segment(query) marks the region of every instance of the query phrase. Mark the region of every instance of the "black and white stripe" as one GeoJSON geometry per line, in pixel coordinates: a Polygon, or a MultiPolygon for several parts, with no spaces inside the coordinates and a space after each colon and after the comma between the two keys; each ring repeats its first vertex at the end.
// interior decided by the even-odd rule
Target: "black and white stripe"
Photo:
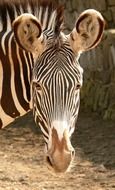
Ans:
{"type": "Polygon", "coordinates": [[[12,30],[12,23],[15,18],[23,13],[28,12],[26,13],[31,13],[36,16],[42,25],[42,30],[47,30],[52,31],[55,25],[56,17],[57,13],[52,4],[47,2],[46,4],[42,3],[40,4],[38,0],[25,0],[24,2],[20,0],[21,1],[8,1],[10,2],[4,1],[0,2],[0,128],[1,128],[7,125],[11,122],[16,118],[24,114],[28,111],[30,110],[31,100],[30,84],[31,82],[32,69],[34,65],[34,62],[33,57],[31,53],[28,53],[21,49],[19,47],[15,41],[14,36],[12,30]]]}
{"type": "Polygon", "coordinates": [[[64,11],[63,6],[59,6],[55,7],[54,4],[49,2],[49,0],[9,0],[0,2],[0,80],[0,127],[2,128],[11,122],[16,118],[26,113],[32,108],[35,121],[42,130],[46,146],[46,157],[48,166],[57,172],[65,172],[69,167],[74,156],[74,148],[72,147],[70,138],[75,128],[75,122],[78,115],[80,100],[80,89],[82,85],[82,81],[83,71],[78,62],[78,58],[82,52],[92,49],[98,44],[102,36],[104,25],[104,20],[100,13],[91,9],[84,11],[78,18],[74,28],[70,34],[66,35],[62,31],[64,11]]]}
{"type": "MultiPolygon", "coordinates": [[[[41,129],[43,132],[46,142],[48,142],[48,137],[49,139],[48,133],[51,129],[48,129],[56,126],[52,126],[55,121],[68,122],[66,123],[70,131],[70,136],[73,131],[73,124],[78,114],[80,98],[79,95],[80,90],[76,88],[78,87],[78,85],[82,86],[82,69],[76,59],[76,57],[72,51],[69,45],[70,44],[66,42],[62,43],[61,40],[63,39],[58,40],[58,44],[63,44],[59,46],[61,47],[56,47],[55,44],[55,40],[54,39],[53,34],[50,35],[53,36],[48,39],[48,44],[47,48],[36,62],[36,66],[34,67],[33,74],[33,81],[37,82],[36,83],[36,87],[33,83],[33,107],[35,119],[36,123],[41,126],[41,129]],[[54,45],[52,45],[52,37],[54,41],[53,43],[54,45]]],[[[60,131],[58,127],[57,133],[59,131],[60,131]]]]}

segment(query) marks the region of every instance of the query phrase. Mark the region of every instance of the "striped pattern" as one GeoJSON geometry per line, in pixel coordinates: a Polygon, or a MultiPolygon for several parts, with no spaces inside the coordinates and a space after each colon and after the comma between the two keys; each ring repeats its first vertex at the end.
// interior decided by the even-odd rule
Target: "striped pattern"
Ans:
{"type": "Polygon", "coordinates": [[[30,110],[31,98],[30,85],[31,81],[32,69],[34,65],[33,60],[33,56],[29,53],[26,52],[19,48],[17,44],[14,39],[11,26],[14,19],[19,15],[26,12],[34,14],[39,20],[42,25],[42,30],[46,31],[47,30],[56,30],[56,23],[61,23],[61,11],[54,8],[52,4],[47,2],[48,3],[43,3],[39,4],[39,1],[24,0],[26,1],[8,1],[10,2],[5,1],[0,2],[0,128],[5,126],[12,122],[16,118],[23,115],[30,110]]]}
{"type": "Polygon", "coordinates": [[[24,114],[29,110],[30,94],[30,84],[31,70],[33,62],[31,55],[19,49],[18,45],[15,42],[13,36],[13,32],[9,31],[5,33],[5,37],[3,38],[2,39],[3,32],[0,32],[0,83],[0,109],[1,127],[6,125],[10,122],[14,120],[14,118],[18,117],[24,114]]]}
{"type": "Polygon", "coordinates": [[[82,85],[82,81],[83,71],[78,62],[78,59],[81,52],[91,49],[97,45],[101,38],[104,27],[104,22],[100,13],[92,9],[84,12],[80,15],[73,30],[69,35],[65,35],[62,30],[63,24],[63,7],[61,6],[55,9],[54,5],[47,0],[13,0],[5,1],[4,3],[0,1],[0,78],[0,127],[4,127],[18,117],[26,113],[32,107],[35,121],[42,130],[46,146],[46,159],[49,168],[57,172],[63,172],[67,171],[74,157],[74,149],[71,144],[71,136],[75,128],[75,122],[78,115],[80,99],[80,88],[82,85]],[[13,21],[13,30],[11,26],[13,21]],[[22,14],[24,13],[31,13],[29,14],[22,14]],[[27,51],[32,53],[27,53],[27,51]]]}
{"type": "MultiPolygon", "coordinates": [[[[48,130],[49,127],[52,128],[57,126],[53,126],[56,121],[66,123],[65,127],[69,128],[70,137],[74,129],[72,128],[76,118],[77,118],[79,108],[79,104],[80,100],[79,95],[80,90],[77,88],[77,84],[82,85],[82,75],[83,71],[76,59],[74,54],[70,48],[70,46],[67,42],[63,42],[61,38],[55,41],[54,37],[50,38],[49,37],[47,49],[43,53],[37,61],[36,65],[33,71],[33,81],[36,81],[36,85],[33,83],[33,107],[35,120],[38,125],[40,125],[44,135],[45,141],[48,142],[49,135],[48,130]],[[52,41],[53,38],[53,42],[52,41]],[[53,47],[52,44],[53,43],[53,47]]],[[[59,126],[57,132],[59,132],[58,137],[59,135],[61,139],[60,133],[59,126]]],[[[63,136],[63,129],[61,125],[61,133],[63,136]]]]}

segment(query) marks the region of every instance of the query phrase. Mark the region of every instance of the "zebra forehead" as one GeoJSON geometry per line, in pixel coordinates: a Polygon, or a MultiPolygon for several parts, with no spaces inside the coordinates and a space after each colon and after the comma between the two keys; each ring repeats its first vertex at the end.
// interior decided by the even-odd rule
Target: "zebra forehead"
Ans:
{"type": "Polygon", "coordinates": [[[42,84],[46,85],[50,83],[50,84],[55,85],[55,84],[51,82],[56,81],[57,81],[57,84],[59,79],[60,79],[60,83],[61,82],[65,80],[68,87],[69,83],[74,82],[76,83],[77,82],[81,84],[82,86],[83,76],[83,70],[81,66],[77,63],[73,63],[72,61],[63,59],[60,61],[59,62],[59,57],[56,57],[55,60],[51,58],[51,62],[49,56],[47,55],[43,61],[43,62],[39,60],[38,59],[38,63],[37,63],[33,73],[34,79],[35,77],[37,81],[42,83],[42,84]]]}

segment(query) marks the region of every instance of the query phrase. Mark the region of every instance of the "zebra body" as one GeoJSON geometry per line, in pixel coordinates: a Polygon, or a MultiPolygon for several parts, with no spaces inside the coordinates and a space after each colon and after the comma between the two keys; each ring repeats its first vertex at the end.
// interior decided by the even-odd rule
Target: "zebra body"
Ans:
{"type": "Polygon", "coordinates": [[[0,127],[4,127],[18,117],[24,114],[32,108],[34,117],[36,123],[42,130],[46,146],[46,155],[48,166],[56,172],[65,172],[69,167],[74,156],[74,149],[71,144],[70,138],[75,128],[75,124],[78,114],[80,99],[80,90],[82,83],[83,71],[78,62],[78,60],[80,53],[93,48],[98,44],[101,38],[104,27],[104,22],[100,13],[94,10],[85,10],[78,18],[76,24],[72,32],[67,35],[64,34],[62,29],[63,23],[63,6],[54,7],[53,4],[46,1],[40,2],[37,0],[27,0],[17,2],[0,4],[0,10],[3,10],[0,14],[1,21],[0,42],[0,74],[1,78],[0,83],[0,127]]]}
{"type": "MultiPolygon", "coordinates": [[[[9,32],[8,32],[3,43],[1,41],[0,45],[0,84],[0,119],[1,123],[0,127],[4,127],[5,126],[11,122],[16,118],[26,113],[30,108],[30,80],[32,64],[32,59],[31,55],[30,55],[25,52],[20,50],[19,46],[15,43],[13,36],[13,33],[9,32]],[[4,52],[4,48],[5,46],[5,50],[4,52]]],[[[3,39],[0,40],[2,41],[3,39]]]]}
{"type": "Polygon", "coordinates": [[[20,15],[26,12],[32,14],[34,14],[39,20],[42,24],[42,30],[51,29],[53,28],[53,23],[55,20],[56,15],[56,11],[47,6],[43,4],[41,7],[37,1],[36,0],[34,6],[31,1],[25,1],[25,5],[21,0],[21,4],[14,1],[14,5],[12,2],[11,4],[6,2],[0,4],[0,11],[2,11],[0,14],[0,128],[7,126],[7,125],[13,121],[18,117],[23,115],[29,111],[31,107],[31,98],[30,85],[32,73],[33,63],[34,65],[32,54],[21,49],[20,48],[16,42],[14,38],[14,35],[12,31],[12,24],[13,20],[17,18],[20,15]],[[49,18],[47,17],[50,12],[50,16],[49,18]],[[44,12],[44,16],[42,18],[42,16],[44,12]]]}

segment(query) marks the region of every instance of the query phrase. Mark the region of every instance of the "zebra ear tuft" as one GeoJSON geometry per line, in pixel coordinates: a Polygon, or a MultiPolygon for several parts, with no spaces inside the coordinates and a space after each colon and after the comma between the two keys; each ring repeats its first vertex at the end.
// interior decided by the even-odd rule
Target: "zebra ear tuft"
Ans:
{"type": "Polygon", "coordinates": [[[12,25],[14,33],[15,38],[19,46],[23,49],[32,53],[34,53],[34,52],[36,48],[39,44],[41,41],[41,35],[42,31],[41,26],[39,22],[36,17],[31,14],[25,13],[20,16],[19,16],[14,20],[12,25]]]}
{"type": "Polygon", "coordinates": [[[97,11],[93,9],[89,9],[85,11],[79,16],[77,21],[75,27],[70,35],[70,39],[71,45],[72,46],[74,51],[76,52],[81,51],[81,52],[86,51],[93,48],[98,45],[102,37],[103,32],[105,24],[104,20],[101,14],[97,11]]]}

